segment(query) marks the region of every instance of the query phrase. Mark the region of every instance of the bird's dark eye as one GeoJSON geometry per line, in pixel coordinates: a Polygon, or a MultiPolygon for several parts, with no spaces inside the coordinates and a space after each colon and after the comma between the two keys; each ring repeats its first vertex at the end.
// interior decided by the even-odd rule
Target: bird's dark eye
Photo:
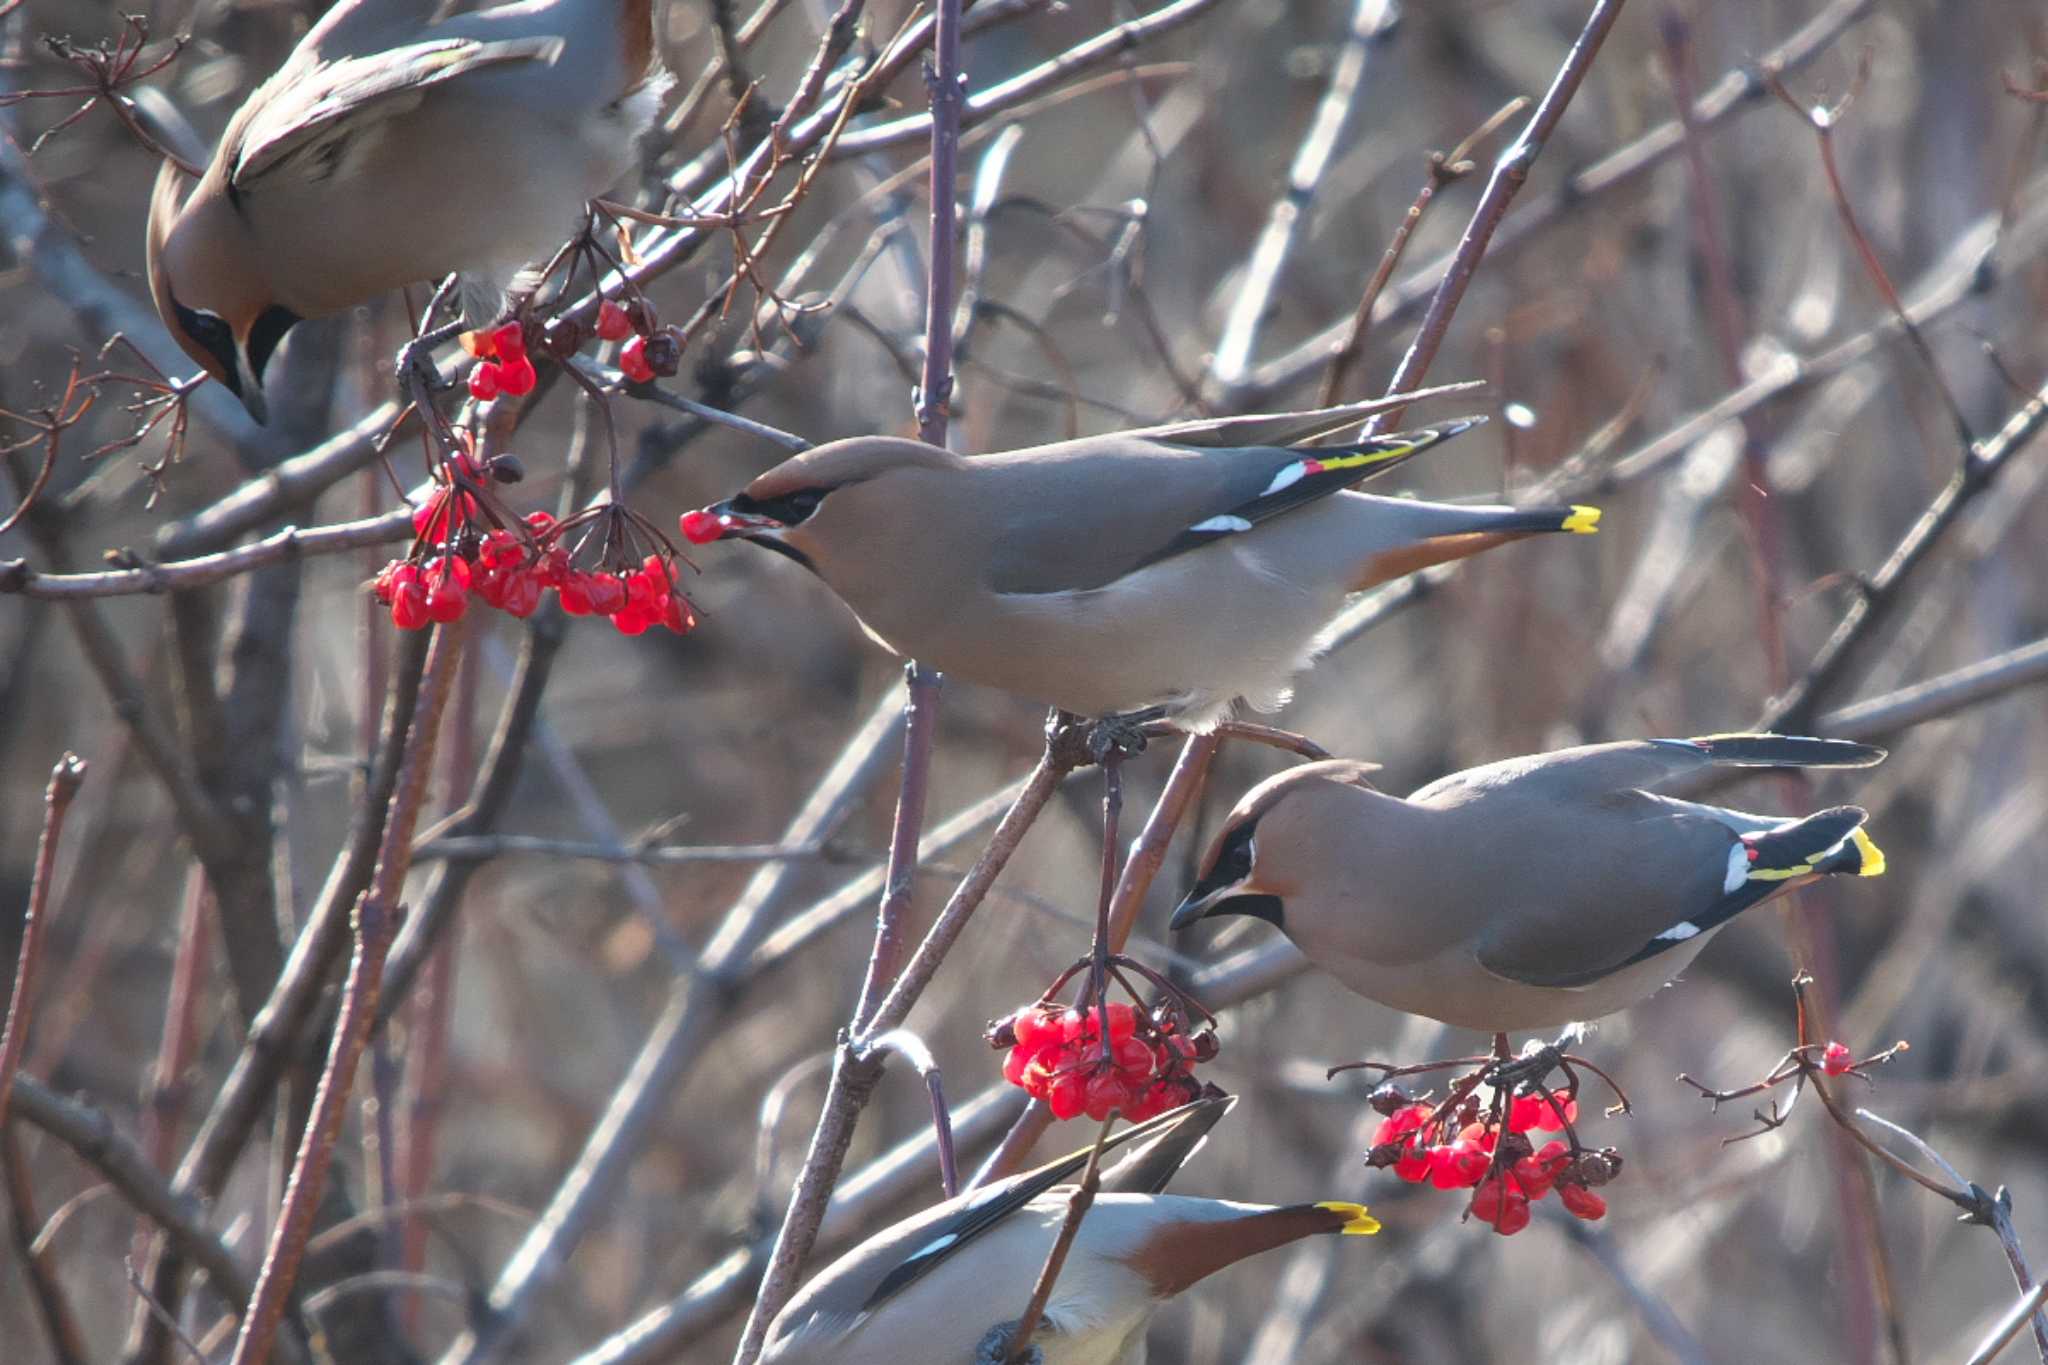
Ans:
{"type": "Polygon", "coordinates": [[[299,315],[280,305],[274,305],[261,314],[251,329],[248,342],[248,363],[251,376],[260,385],[270,358],[288,330],[302,320],[299,315]]]}
{"type": "Polygon", "coordinates": [[[235,343],[231,327],[218,315],[207,311],[191,309],[173,300],[179,325],[189,338],[219,364],[221,381],[240,397],[241,385],[235,353],[235,343]]]}
{"type": "Polygon", "coordinates": [[[735,512],[769,518],[786,527],[796,526],[808,519],[822,502],[829,490],[821,488],[806,488],[773,499],[757,499],[743,493],[733,497],[727,505],[735,512]]]}

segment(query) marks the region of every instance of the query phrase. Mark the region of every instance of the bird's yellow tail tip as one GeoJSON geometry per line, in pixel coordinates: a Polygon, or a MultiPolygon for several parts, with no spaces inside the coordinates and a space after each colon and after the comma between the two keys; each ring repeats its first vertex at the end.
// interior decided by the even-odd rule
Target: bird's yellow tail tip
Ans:
{"type": "Polygon", "coordinates": [[[1884,875],[1887,866],[1885,855],[1863,828],[1858,827],[1851,836],[1860,856],[1859,876],[1870,877],[1884,875]]]}
{"type": "Polygon", "coordinates": [[[1374,1235],[1381,1230],[1381,1223],[1370,1214],[1365,1206],[1351,1202],[1326,1201],[1317,1203],[1317,1208],[1333,1211],[1343,1216],[1347,1220],[1336,1230],[1342,1235],[1374,1235]]]}
{"type": "Polygon", "coordinates": [[[1592,534],[1597,532],[1601,514],[1601,509],[1589,506],[1573,505],[1571,513],[1563,523],[1561,529],[1566,532],[1582,534],[1592,534]]]}

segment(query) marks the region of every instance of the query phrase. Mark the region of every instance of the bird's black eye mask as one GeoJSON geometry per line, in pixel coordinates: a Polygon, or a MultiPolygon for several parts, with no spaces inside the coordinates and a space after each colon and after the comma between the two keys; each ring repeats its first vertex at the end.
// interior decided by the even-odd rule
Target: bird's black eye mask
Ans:
{"type": "Polygon", "coordinates": [[[743,492],[734,496],[726,504],[727,510],[740,516],[766,518],[786,528],[800,525],[815,513],[829,490],[824,488],[804,488],[773,499],[756,499],[743,492]]]}
{"type": "Polygon", "coordinates": [[[192,309],[172,299],[179,326],[187,336],[219,364],[221,371],[221,382],[238,397],[242,396],[240,368],[237,362],[233,332],[226,320],[211,312],[192,309]]]}
{"type": "MultiPolygon", "coordinates": [[[[1250,819],[1233,828],[1223,841],[1212,868],[1188,893],[1185,902],[1195,902],[1248,878],[1253,871],[1254,853],[1253,843],[1258,820],[1250,819]]],[[[1230,914],[1242,914],[1265,920],[1277,927],[1283,926],[1284,908],[1281,899],[1271,895],[1246,893],[1227,897],[1209,906],[1203,914],[1204,918],[1230,914]]]]}

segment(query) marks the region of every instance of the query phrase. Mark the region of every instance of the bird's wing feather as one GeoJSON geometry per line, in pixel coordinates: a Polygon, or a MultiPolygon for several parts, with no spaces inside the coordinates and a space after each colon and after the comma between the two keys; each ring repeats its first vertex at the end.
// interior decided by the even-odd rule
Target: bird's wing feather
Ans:
{"type": "Polygon", "coordinates": [[[1478,381],[1462,381],[1395,396],[1307,410],[1273,413],[1244,414],[1189,420],[1130,431],[1123,434],[1201,447],[1290,446],[1334,433],[1393,407],[1404,407],[1424,399],[1455,394],[1484,386],[1478,381]]]}
{"type": "Polygon", "coordinates": [[[1391,469],[1463,427],[1459,425],[1363,438],[1350,445],[1305,449],[1264,446],[1204,449],[1126,432],[985,459],[987,471],[1006,481],[1001,537],[988,550],[989,588],[1000,593],[1076,592],[1101,588],[1144,567],[1237,534],[1391,469]]]}
{"type": "Polygon", "coordinates": [[[1501,916],[1476,953],[1482,966],[1499,975],[1534,987],[1577,988],[1661,955],[1719,927],[1796,879],[1834,872],[1882,870],[1882,856],[1860,831],[1866,814],[1855,806],[1836,807],[1807,817],[1770,822],[1751,816],[1625,791],[1607,802],[1617,818],[1634,826],[1588,824],[1574,854],[1588,868],[1598,868],[1598,896],[1575,896],[1564,886],[1548,916],[1501,916]]]}
{"type": "Polygon", "coordinates": [[[288,174],[292,160],[332,139],[409,112],[424,92],[485,68],[514,63],[555,62],[564,45],[560,37],[537,36],[491,41],[460,37],[441,38],[319,65],[277,81],[275,92],[257,108],[240,133],[230,164],[230,184],[245,190],[267,174],[288,174]]]}
{"type": "Polygon", "coordinates": [[[1847,741],[1788,736],[1744,734],[1681,739],[1660,739],[1591,745],[1512,759],[1455,773],[1414,792],[1409,799],[1426,804],[1448,804],[1507,782],[1541,781],[1545,794],[1595,799],[1604,794],[1630,789],[1651,789],[1709,766],[1802,767],[1863,767],[1883,759],[1884,749],[1847,741]]]}

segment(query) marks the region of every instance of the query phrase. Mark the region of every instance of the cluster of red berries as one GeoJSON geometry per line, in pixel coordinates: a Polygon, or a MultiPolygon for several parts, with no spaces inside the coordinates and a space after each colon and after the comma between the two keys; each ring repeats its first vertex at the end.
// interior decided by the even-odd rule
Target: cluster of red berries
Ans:
{"type": "Polygon", "coordinates": [[[647,383],[658,377],[674,376],[680,367],[681,343],[672,330],[658,327],[651,311],[643,301],[635,301],[638,307],[629,307],[607,298],[601,303],[594,328],[595,336],[604,341],[625,341],[617,361],[625,378],[634,383],[647,383]]]}
{"type": "Polygon", "coordinates": [[[1366,1164],[1391,1170],[1402,1179],[1443,1189],[1472,1189],[1469,1212],[1501,1235],[1512,1235],[1529,1225],[1532,1204],[1555,1191],[1566,1210],[1580,1219],[1596,1220],[1606,1215],[1607,1203],[1594,1187],[1607,1184],[1620,1172],[1621,1158],[1612,1148],[1594,1152],[1555,1138],[1538,1147],[1530,1134],[1568,1129],[1577,1116],[1577,1100],[1553,1093],[1516,1095],[1507,1100],[1504,1112],[1482,1113],[1474,1098],[1449,1107],[1414,1101],[1391,1084],[1377,1089],[1371,1102],[1384,1114],[1366,1164]]]}
{"type": "Polygon", "coordinates": [[[627,380],[640,384],[675,375],[681,366],[682,342],[673,329],[660,326],[649,303],[637,298],[623,304],[611,299],[602,300],[594,324],[587,329],[569,317],[557,317],[544,325],[512,319],[490,329],[465,333],[462,345],[481,362],[470,370],[467,389],[477,402],[488,402],[502,395],[517,397],[531,392],[538,381],[528,345],[559,360],[575,353],[589,337],[608,342],[625,341],[617,360],[627,380]]]}
{"type": "Polygon", "coordinates": [[[1108,1048],[1103,1047],[1100,1005],[1071,1008],[1041,1001],[991,1023],[986,1036],[993,1047],[1009,1050],[1002,1070],[1006,1080],[1046,1103],[1056,1119],[1067,1120],[1083,1114],[1099,1122],[1116,1111],[1128,1122],[1138,1122],[1200,1097],[1204,1088],[1191,1073],[1193,1065],[1213,1059],[1218,1049],[1214,1032],[1206,1027],[1190,1033],[1175,1011],[1163,1007],[1146,1014],[1125,1001],[1107,1004],[1108,1048]]]}
{"type": "Polygon", "coordinates": [[[489,330],[465,334],[464,345],[482,361],[469,372],[468,385],[471,396],[479,402],[488,402],[503,394],[516,397],[531,393],[537,382],[537,373],[528,352],[524,324],[515,318],[489,330]]]}
{"type": "MultiPolygon", "coordinates": [[[[520,618],[529,617],[551,589],[568,615],[605,615],[622,634],[639,635],[657,624],[684,635],[698,624],[691,603],[676,585],[673,554],[656,551],[633,563],[628,555],[593,570],[575,567],[562,535],[592,518],[631,516],[615,505],[603,505],[562,524],[546,511],[532,511],[520,522],[484,529],[488,515],[478,494],[458,485],[456,474],[471,487],[518,480],[518,463],[505,455],[486,463],[467,447],[454,455],[441,485],[413,512],[414,548],[406,558],[388,563],[371,583],[376,600],[390,609],[395,625],[408,630],[461,619],[473,598],[520,618]]],[[[605,537],[608,550],[618,543],[614,536],[605,537]]]]}

